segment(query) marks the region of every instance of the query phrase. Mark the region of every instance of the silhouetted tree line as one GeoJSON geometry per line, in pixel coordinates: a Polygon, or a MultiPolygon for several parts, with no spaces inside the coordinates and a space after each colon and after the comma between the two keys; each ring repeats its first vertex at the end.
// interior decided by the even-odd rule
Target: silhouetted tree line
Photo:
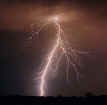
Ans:
{"type": "Polygon", "coordinates": [[[5,102],[12,105],[12,104],[17,105],[26,105],[24,104],[31,105],[36,105],[40,104],[41,105],[50,104],[55,105],[53,104],[62,105],[66,104],[64,105],[72,104],[70,105],[76,104],[80,104],[78,105],[82,104],[83,105],[83,104],[87,105],[88,104],[92,105],[99,104],[103,105],[104,104],[102,103],[107,104],[106,99],[107,101],[107,95],[103,95],[97,96],[90,92],[89,92],[84,95],[86,96],[78,96],[80,97],[75,96],[69,97],[65,97],[60,94],[59,95],[55,97],[51,96],[45,97],[34,96],[30,96],[14,95],[9,95],[6,97],[0,97],[0,103],[1,101],[0,105],[2,105],[1,102],[2,104],[2,100],[4,104],[5,102]]]}

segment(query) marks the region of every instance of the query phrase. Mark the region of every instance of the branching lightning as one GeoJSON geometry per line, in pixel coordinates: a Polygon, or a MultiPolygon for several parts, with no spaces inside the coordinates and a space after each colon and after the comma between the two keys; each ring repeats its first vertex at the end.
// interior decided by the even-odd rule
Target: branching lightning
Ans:
{"type": "MultiPolygon", "coordinates": [[[[45,90],[47,88],[45,88],[47,84],[46,78],[48,77],[50,71],[54,71],[53,70],[51,67],[53,63],[53,59],[55,62],[55,57],[53,56],[57,55],[59,49],[61,50],[60,55],[58,63],[56,59],[56,61],[57,63],[55,64],[59,63],[62,56],[62,55],[65,56],[66,60],[66,64],[67,66],[66,71],[67,79],[69,79],[69,67],[71,64],[74,69],[77,75],[77,79],[79,79],[79,73],[77,67],[77,63],[76,63],[79,56],[79,54],[83,54],[88,52],[83,52],[76,49],[72,47],[71,47],[69,43],[65,37],[64,30],[63,30],[59,21],[60,21],[60,18],[58,16],[54,16],[50,18],[49,17],[48,23],[44,24],[40,29],[38,32],[38,35],[40,31],[46,26],[51,23],[53,23],[54,26],[55,24],[56,32],[56,40],[52,48],[52,50],[48,53],[48,57],[47,57],[45,66],[42,68],[42,72],[40,76],[40,80],[39,83],[40,81],[39,90],[39,95],[42,96],[46,96],[47,94],[45,90]]],[[[57,64],[56,66],[58,66],[57,64]]]]}

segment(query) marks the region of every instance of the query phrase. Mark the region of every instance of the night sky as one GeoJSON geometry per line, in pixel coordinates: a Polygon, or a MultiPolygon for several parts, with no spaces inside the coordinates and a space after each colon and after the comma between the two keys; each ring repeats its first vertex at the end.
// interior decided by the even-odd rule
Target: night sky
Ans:
{"type": "Polygon", "coordinates": [[[56,76],[48,82],[48,94],[55,96],[61,94],[64,96],[77,96],[84,95],[88,92],[91,92],[97,95],[103,94],[107,94],[107,83],[106,85],[107,77],[107,28],[107,3],[103,0],[0,0],[0,95],[31,95],[35,96],[38,95],[38,82],[35,78],[40,70],[40,66],[44,60],[44,58],[47,54],[49,50],[52,46],[52,44],[55,39],[55,28],[50,24],[45,30],[44,28],[38,36],[34,36],[32,40],[27,40],[32,34],[32,27],[31,29],[32,24],[35,24],[33,29],[35,32],[38,30],[38,26],[43,24],[45,19],[49,16],[64,13],[63,19],[64,17],[62,24],[68,40],[73,47],[81,49],[90,53],[85,55],[80,56],[81,61],[81,65],[78,69],[80,73],[80,77],[79,82],[76,78],[76,75],[71,65],[70,72],[70,77],[68,83],[65,78],[66,67],[64,58],[61,62],[62,66],[59,65],[59,70],[56,76]],[[72,37],[71,35],[72,32],[72,37]]]}

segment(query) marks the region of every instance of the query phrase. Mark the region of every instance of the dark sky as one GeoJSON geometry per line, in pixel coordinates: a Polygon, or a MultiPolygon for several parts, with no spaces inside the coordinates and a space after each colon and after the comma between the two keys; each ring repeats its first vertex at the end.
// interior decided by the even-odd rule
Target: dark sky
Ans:
{"type": "Polygon", "coordinates": [[[107,42],[107,12],[106,14],[107,9],[106,5],[107,3],[103,0],[45,0],[0,0],[0,95],[18,94],[25,95],[38,95],[38,89],[37,91],[38,82],[34,80],[39,69],[38,69],[44,59],[44,57],[47,53],[52,44],[53,39],[55,39],[54,34],[55,30],[53,26],[48,27],[47,29],[42,31],[39,36],[35,37],[31,40],[28,40],[28,37],[31,36],[31,24],[35,24],[35,31],[39,30],[38,29],[38,25],[44,24],[44,19],[48,16],[56,14],[64,13],[64,17],[66,21],[62,23],[65,32],[69,41],[74,47],[79,48],[83,50],[89,51],[89,54],[81,56],[81,68],[78,68],[80,75],[80,80],[78,81],[76,80],[75,71],[74,73],[71,66],[70,78],[69,83],[65,80],[65,74],[66,66],[64,63],[64,59],[61,63],[64,65],[59,67],[60,70],[57,75],[53,80],[49,82],[49,94],[56,95],[61,94],[65,96],[83,95],[87,92],[91,92],[97,94],[107,94],[107,83],[106,85],[107,77],[107,46],[106,48],[107,42]],[[72,34],[74,36],[71,36],[71,32],[72,34]]]}

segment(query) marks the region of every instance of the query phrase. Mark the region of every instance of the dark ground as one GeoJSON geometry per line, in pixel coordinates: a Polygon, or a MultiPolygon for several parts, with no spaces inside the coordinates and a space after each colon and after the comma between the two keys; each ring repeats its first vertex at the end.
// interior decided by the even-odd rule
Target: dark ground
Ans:
{"type": "Polygon", "coordinates": [[[33,97],[27,96],[22,96],[18,95],[14,96],[0,97],[0,103],[12,105],[12,104],[15,105],[39,105],[37,104],[44,105],[50,104],[53,105],[65,105],[63,104],[68,105],[70,104],[75,105],[80,105],[80,104],[84,105],[82,104],[87,105],[91,104],[89,105],[94,105],[98,104],[102,105],[107,103],[106,100],[107,100],[107,96],[103,95],[99,96],[94,96],[93,94],[89,93],[87,93],[86,96],[82,97],[81,96],[79,97],[74,96],[72,97],[65,97],[61,96],[53,97],[49,96],[51,97],[35,97],[31,96],[33,97]]]}

